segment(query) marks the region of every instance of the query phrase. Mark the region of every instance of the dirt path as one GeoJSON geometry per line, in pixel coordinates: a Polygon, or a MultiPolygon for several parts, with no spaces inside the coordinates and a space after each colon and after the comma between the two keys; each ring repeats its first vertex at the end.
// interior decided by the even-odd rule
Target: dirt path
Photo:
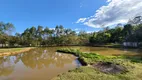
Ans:
{"type": "Polygon", "coordinates": [[[18,51],[15,47],[15,49],[3,49],[5,50],[0,52],[0,57],[3,56],[8,56],[13,54],[17,54],[29,51],[29,50],[34,49],[34,47],[31,47],[27,48],[20,48],[18,51]],[[7,50],[7,51],[6,52],[6,50],[7,50]]]}

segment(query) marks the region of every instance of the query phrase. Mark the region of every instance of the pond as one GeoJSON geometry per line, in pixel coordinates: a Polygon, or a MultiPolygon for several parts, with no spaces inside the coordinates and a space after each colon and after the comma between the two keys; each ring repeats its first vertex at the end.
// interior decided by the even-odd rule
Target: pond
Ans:
{"type": "Polygon", "coordinates": [[[70,46],[66,48],[71,48],[78,49],[83,52],[91,52],[96,53],[107,56],[108,55],[112,56],[123,55],[142,55],[142,49],[137,49],[129,48],[131,49],[123,48],[114,48],[100,47],[95,47],[81,46],[74,46],[70,47],[70,46]]]}
{"type": "MultiPolygon", "coordinates": [[[[37,48],[33,50],[31,50],[27,52],[14,55],[2,57],[0,57],[0,80],[49,80],[56,76],[60,74],[76,68],[80,67],[81,65],[75,56],[68,54],[64,54],[56,52],[57,49],[60,48],[66,48],[68,47],[48,47],[46,48],[37,48]]],[[[112,48],[94,47],[85,47],[83,46],[81,47],[80,47],[73,46],[67,48],[71,48],[79,49],[84,52],[93,52],[98,53],[104,55],[113,55],[130,54],[142,54],[142,50],[136,49],[124,49],[112,48]]]]}

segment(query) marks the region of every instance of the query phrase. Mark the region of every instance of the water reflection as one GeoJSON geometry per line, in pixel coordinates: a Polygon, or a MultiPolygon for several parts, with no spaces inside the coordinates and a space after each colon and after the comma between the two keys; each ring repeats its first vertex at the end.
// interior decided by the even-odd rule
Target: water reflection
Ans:
{"type": "Polygon", "coordinates": [[[30,52],[20,54],[13,56],[15,58],[14,63],[15,61],[15,64],[21,60],[25,66],[33,69],[37,68],[40,69],[44,67],[47,67],[52,64],[53,65],[57,66],[58,67],[63,68],[65,64],[70,63],[72,63],[72,60],[76,58],[75,57],[71,55],[61,54],[62,53],[53,52],[51,49],[50,51],[41,49],[42,48],[37,48],[39,49],[29,51],[30,52]]]}
{"type": "MultiPolygon", "coordinates": [[[[67,47],[49,47],[47,48],[38,48],[34,50],[31,50],[28,52],[23,53],[9,56],[1,57],[0,58],[0,80],[49,80],[54,77],[61,73],[67,72],[68,70],[73,69],[79,67],[80,67],[80,63],[77,61],[75,56],[71,55],[70,55],[59,53],[56,52],[56,49],[61,48],[67,48],[67,47]]],[[[72,48],[79,49],[84,52],[93,52],[98,53],[104,55],[108,55],[125,54],[142,54],[142,50],[136,49],[126,49],[112,48],[94,47],[78,47],[74,46],[76,47],[69,47],[68,48],[72,48]]]]}
{"type": "Polygon", "coordinates": [[[0,76],[7,76],[11,74],[13,71],[14,67],[13,63],[12,65],[9,57],[0,57],[0,76]]]}
{"type": "Polygon", "coordinates": [[[91,47],[81,46],[77,47],[76,46],[72,47],[67,47],[69,48],[73,48],[81,50],[83,52],[92,52],[97,53],[103,55],[119,55],[117,54],[122,55],[126,55],[124,54],[131,55],[142,55],[142,49],[132,49],[118,48],[114,48],[100,47],[91,47]]]}
{"type": "Polygon", "coordinates": [[[27,80],[34,79],[35,76],[39,76],[41,75],[37,73],[45,73],[50,74],[52,70],[52,74],[51,75],[47,75],[40,77],[36,78],[36,80],[42,79],[45,80],[49,79],[54,76],[58,75],[59,73],[67,71],[67,70],[75,68],[80,66],[80,62],[79,64],[75,56],[71,55],[63,54],[55,52],[56,50],[57,49],[47,48],[38,48],[34,50],[31,50],[28,52],[15,55],[3,57],[0,58],[0,80],[2,80],[6,79],[11,80],[11,78],[16,78],[17,73],[19,75],[21,76],[18,79],[22,80],[21,79],[22,76],[21,75],[19,74],[25,73],[24,74],[23,76],[25,76],[28,71],[35,74],[33,74],[29,77],[26,77],[30,75],[28,75],[24,78],[22,78],[27,80]],[[27,72],[24,71],[28,70],[27,71],[27,72]],[[22,73],[20,73],[21,71],[22,73]]]}

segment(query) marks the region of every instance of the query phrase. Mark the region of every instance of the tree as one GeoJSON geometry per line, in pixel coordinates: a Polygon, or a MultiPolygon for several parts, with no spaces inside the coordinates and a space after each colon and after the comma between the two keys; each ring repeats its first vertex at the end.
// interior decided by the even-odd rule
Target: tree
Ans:
{"type": "Polygon", "coordinates": [[[2,48],[4,44],[6,46],[7,43],[8,45],[8,37],[9,39],[8,35],[10,34],[10,31],[11,33],[14,28],[14,25],[11,23],[6,23],[0,22],[0,44],[2,44],[2,48]]]}
{"type": "Polygon", "coordinates": [[[79,39],[78,38],[79,42],[79,45],[85,45],[89,43],[90,34],[89,34],[84,31],[80,31],[78,35],[79,39]]]}
{"type": "Polygon", "coordinates": [[[36,33],[38,44],[36,45],[41,45],[43,32],[43,26],[38,26],[36,33]]]}
{"type": "Polygon", "coordinates": [[[8,44],[9,37],[7,36],[9,35],[3,34],[4,35],[0,35],[0,42],[2,45],[3,48],[5,46],[6,48],[6,44],[8,44]]]}
{"type": "Polygon", "coordinates": [[[9,36],[9,42],[8,40],[9,44],[9,47],[14,47],[18,46],[20,40],[19,37],[13,36],[9,36]]]}
{"type": "Polygon", "coordinates": [[[137,42],[142,42],[142,24],[140,24],[139,26],[138,24],[136,31],[135,29],[134,35],[136,36],[137,40],[137,42]]]}
{"type": "Polygon", "coordinates": [[[0,34],[9,34],[7,33],[12,32],[15,27],[14,26],[12,23],[6,23],[0,22],[0,34]]]}
{"type": "Polygon", "coordinates": [[[124,39],[123,32],[123,28],[119,26],[118,26],[113,29],[108,30],[107,33],[110,33],[111,37],[110,38],[110,42],[109,40],[110,44],[112,42],[113,43],[118,42],[119,43],[123,42],[123,37],[124,39]]]}

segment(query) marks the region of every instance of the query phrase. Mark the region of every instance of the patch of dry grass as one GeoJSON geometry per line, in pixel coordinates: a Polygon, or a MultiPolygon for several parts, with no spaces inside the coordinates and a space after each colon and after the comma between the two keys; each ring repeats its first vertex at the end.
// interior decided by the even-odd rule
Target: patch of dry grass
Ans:
{"type": "Polygon", "coordinates": [[[16,54],[28,51],[34,48],[35,47],[29,47],[25,48],[8,48],[0,49],[0,56],[7,56],[12,54],[16,54]]]}

